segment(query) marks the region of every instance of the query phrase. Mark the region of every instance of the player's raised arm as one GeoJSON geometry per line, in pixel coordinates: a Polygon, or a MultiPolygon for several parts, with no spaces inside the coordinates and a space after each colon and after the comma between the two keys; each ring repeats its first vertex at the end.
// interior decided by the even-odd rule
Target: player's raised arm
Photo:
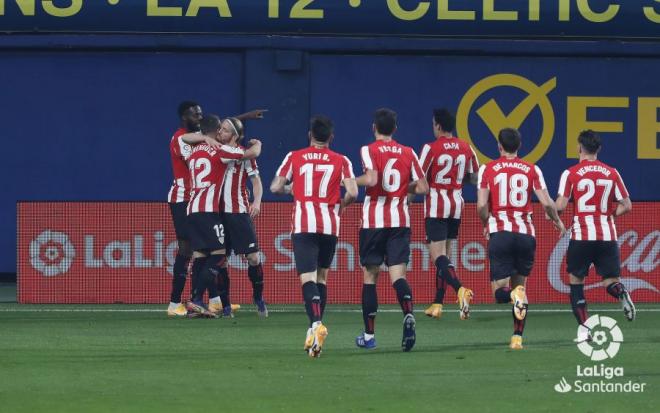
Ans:
{"type": "Polygon", "coordinates": [[[553,224],[560,232],[561,237],[566,233],[566,229],[561,219],[560,218],[555,205],[549,194],[541,171],[538,166],[534,166],[535,173],[532,182],[534,193],[536,194],[537,198],[544,208],[547,215],[553,223],[553,224]]]}
{"type": "Polygon", "coordinates": [[[268,112],[268,109],[257,109],[235,116],[234,117],[242,121],[249,120],[256,120],[263,119],[265,112],[268,112]]]}
{"type": "Polygon", "coordinates": [[[257,139],[250,139],[249,144],[251,145],[250,148],[245,151],[242,159],[246,160],[247,159],[254,159],[260,156],[262,148],[262,142],[257,139]]]}
{"type": "Polygon", "coordinates": [[[189,133],[181,135],[178,139],[180,139],[185,143],[191,145],[196,145],[201,143],[205,143],[215,149],[219,149],[222,145],[221,143],[209,136],[202,134],[198,132],[192,132],[194,133],[189,133]]]}

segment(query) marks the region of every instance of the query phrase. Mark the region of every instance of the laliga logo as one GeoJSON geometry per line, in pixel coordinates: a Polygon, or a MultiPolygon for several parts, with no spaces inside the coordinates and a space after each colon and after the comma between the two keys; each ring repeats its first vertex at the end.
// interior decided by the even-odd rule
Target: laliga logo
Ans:
{"type": "Polygon", "coordinates": [[[66,233],[48,230],[44,230],[41,234],[31,241],[29,249],[30,255],[30,262],[34,269],[40,272],[45,276],[50,277],[56,276],[67,272],[71,265],[75,256],[75,250],[66,233]]]}
{"type": "MultiPolygon", "coordinates": [[[[626,244],[631,247],[634,247],[630,255],[623,262],[621,266],[632,273],[639,272],[649,273],[654,272],[660,263],[657,257],[660,252],[660,231],[656,230],[649,233],[640,241],[641,236],[635,230],[630,230],[621,235],[618,241],[620,246],[626,244]],[[646,256],[642,256],[645,252],[646,256]]],[[[569,237],[562,237],[556,245],[548,261],[547,273],[549,282],[556,291],[567,294],[570,293],[570,288],[561,278],[562,268],[569,241],[569,237]]],[[[625,284],[629,292],[639,289],[647,289],[660,294],[660,291],[652,284],[642,279],[633,277],[621,277],[621,281],[625,284]]],[[[602,286],[599,282],[594,282],[593,284],[585,286],[585,291],[602,286]]]]}
{"type": "Polygon", "coordinates": [[[539,107],[543,120],[543,129],[538,143],[524,159],[530,162],[535,163],[546,153],[551,143],[555,128],[555,117],[551,103],[547,95],[556,87],[556,77],[552,78],[540,86],[523,77],[512,74],[498,74],[484,78],[471,87],[464,96],[458,107],[456,128],[459,136],[465,139],[474,149],[481,163],[492,160],[480,151],[473,141],[469,129],[469,117],[474,105],[478,98],[495,88],[510,87],[520,89],[528,94],[509,114],[505,115],[498,103],[492,98],[476,110],[477,115],[481,118],[491,133],[496,138],[500,130],[507,127],[511,127],[519,129],[535,108],[539,107]]]}
{"type": "Polygon", "coordinates": [[[584,324],[579,326],[577,331],[578,343],[578,349],[586,356],[590,357],[592,361],[601,361],[610,358],[614,358],[618,352],[623,341],[623,335],[615,320],[609,317],[593,315],[584,324]],[[591,331],[592,336],[592,340],[580,339],[588,337],[591,331]]]}

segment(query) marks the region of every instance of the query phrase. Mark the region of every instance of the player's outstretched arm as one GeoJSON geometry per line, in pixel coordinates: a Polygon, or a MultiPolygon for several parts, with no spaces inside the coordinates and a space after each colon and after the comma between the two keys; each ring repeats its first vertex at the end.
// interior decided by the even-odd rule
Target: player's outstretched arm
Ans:
{"type": "Polygon", "coordinates": [[[345,188],[345,193],[343,198],[341,202],[340,208],[343,209],[350,205],[357,199],[358,193],[358,187],[356,183],[356,179],[352,178],[347,178],[342,181],[343,185],[345,188]]]}
{"type": "Polygon", "coordinates": [[[619,201],[616,209],[614,215],[616,217],[623,215],[631,211],[632,209],[632,203],[629,197],[622,199],[619,201]]]}
{"type": "Polygon", "coordinates": [[[263,119],[264,115],[268,110],[269,109],[257,109],[235,116],[234,117],[242,121],[263,119]]]}
{"type": "Polygon", "coordinates": [[[543,206],[547,215],[551,220],[553,224],[560,232],[560,236],[562,236],[566,233],[566,229],[563,222],[560,218],[555,204],[552,200],[546,188],[541,189],[535,189],[534,191],[539,201],[543,206]]]}
{"type": "Polygon", "coordinates": [[[250,139],[249,144],[251,145],[250,148],[245,151],[242,159],[254,159],[258,157],[260,155],[262,147],[261,141],[260,141],[256,139],[250,139]]]}
{"type": "Polygon", "coordinates": [[[257,216],[260,212],[260,207],[263,194],[263,188],[262,181],[259,175],[254,175],[250,177],[252,185],[253,201],[250,206],[249,211],[251,217],[253,218],[257,216]]]}
{"type": "Polygon", "coordinates": [[[180,139],[187,144],[192,145],[196,145],[202,143],[206,143],[210,146],[215,149],[219,149],[222,145],[221,143],[210,137],[199,133],[196,132],[192,133],[188,133],[180,136],[180,139]]]}

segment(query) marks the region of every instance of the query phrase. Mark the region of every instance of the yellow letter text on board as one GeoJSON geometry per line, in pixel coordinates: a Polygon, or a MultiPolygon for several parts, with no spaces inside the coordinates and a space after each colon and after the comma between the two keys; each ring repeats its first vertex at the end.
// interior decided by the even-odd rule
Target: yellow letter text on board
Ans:
{"type": "Polygon", "coordinates": [[[658,111],[660,108],[660,98],[656,97],[639,97],[638,102],[638,159],[660,159],[660,148],[658,148],[658,134],[660,134],[660,121],[658,118],[658,111]]]}
{"type": "Polygon", "coordinates": [[[594,12],[591,8],[589,4],[589,0],[577,0],[577,5],[578,9],[583,17],[589,21],[596,23],[601,23],[609,21],[613,19],[617,14],[620,8],[619,4],[610,4],[604,12],[598,13],[594,12]]]}
{"type": "Polygon", "coordinates": [[[529,0],[529,13],[528,17],[530,21],[539,21],[540,19],[540,0],[529,0]]]}
{"type": "Polygon", "coordinates": [[[430,7],[430,2],[420,2],[418,6],[413,10],[404,10],[401,6],[398,0],[387,0],[387,4],[389,9],[393,15],[399,19],[408,21],[417,20],[423,17],[428,11],[430,7]]]}
{"type": "Polygon", "coordinates": [[[71,0],[71,4],[66,7],[59,7],[54,5],[52,0],[42,0],[42,6],[47,13],[52,16],[57,17],[68,17],[72,16],[76,14],[81,10],[82,6],[82,0],[71,0]]]}
{"type": "Polygon", "coordinates": [[[177,6],[159,6],[159,0],[147,0],[147,16],[175,17],[179,17],[183,15],[182,8],[177,6]]]}
{"type": "MultiPolygon", "coordinates": [[[[652,22],[656,23],[660,23],[660,12],[656,11],[654,7],[650,6],[645,6],[647,7],[643,7],[643,11],[646,18],[652,22]]],[[[660,3],[660,0],[655,0],[656,3],[660,3]]]]}
{"type": "Polygon", "coordinates": [[[572,0],[559,0],[559,11],[558,20],[561,21],[570,21],[570,1],[572,0]]]}
{"type": "Polygon", "coordinates": [[[499,11],[495,10],[495,0],[484,0],[483,7],[483,20],[502,21],[518,21],[518,11],[499,11]]]}
{"type": "MultiPolygon", "coordinates": [[[[16,3],[21,11],[22,15],[27,16],[35,16],[35,0],[15,0],[16,3]]],[[[5,15],[5,0],[0,0],[0,16],[5,15]]]]}
{"type": "Polygon", "coordinates": [[[296,0],[296,2],[292,8],[290,14],[290,18],[305,19],[324,19],[324,11],[321,9],[311,9],[307,7],[315,0],[296,0]]]}
{"type": "Polygon", "coordinates": [[[476,18],[476,12],[472,10],[449,10],[449,0],[438,0],[438,9],[437,20],[449,20],[470,21],[474,21],[476,18]]]}
{"type": "Polygon", "coordinates": [[[567,158],[578,158],[577,147],[577,139],[580,132],[589,129],[599,132],[621,133],[624,129],[623,122],[613,121],[589,121],[586,116],[589,108],[629,108],[629,97],[593,97],[569,96],[567,100],[567,123],[566,152],[567,158]]]}
{"type": "Polygon", "coordinates": [[[231,12],[228,5],[227,0],[192,0],[186,12],[186,17],[195,17],[198,15],[200,8],[213,8],[217,9],[220,17],[231,17],[231,12]]]}

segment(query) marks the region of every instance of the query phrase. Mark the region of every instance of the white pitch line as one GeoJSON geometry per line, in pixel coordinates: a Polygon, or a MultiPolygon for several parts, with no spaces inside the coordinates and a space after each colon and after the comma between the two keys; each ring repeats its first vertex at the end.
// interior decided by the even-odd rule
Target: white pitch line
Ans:
{"type": "MultiPolygon", "coordinates": [[[[18,308],[14,309],[0,308],[0,313],[37,313],[41,312],[48,313],[165,313],[167,310],[159,309],[63,309],[34,309],[18,308]]],[[[572,313],[571,309],[530,309],[529,312],[534,313],[572,313]]],[[[470,313],[510,313],[511,309],[471,309],[470,313]]],[[[285,309],[269,308],[269,312],[280,313],[304,313],[304,309],[285,309]]],[[[326,313],[361,313],[362,309],[327,309],[326,313]]],[[[589,309],[589,313],[612,312],[621,312],[621,309],[589,309]]],[[[660,312],[660,308],[649,308],[647,309],[637,309],[637,312],[660,312]]],[[[394,309],[383,309],[378,311],[380,313],[398,313],[402,310],[394,309]]],[[[459,310],[448,310],[444,312],[457,313],[459,310]]],[[[424,310],[417,310],[416,313],[422,314],[424,310]]],[[[240,311],[245,313],[252,311],[246,309],[246,311],[240,311]]]]}

